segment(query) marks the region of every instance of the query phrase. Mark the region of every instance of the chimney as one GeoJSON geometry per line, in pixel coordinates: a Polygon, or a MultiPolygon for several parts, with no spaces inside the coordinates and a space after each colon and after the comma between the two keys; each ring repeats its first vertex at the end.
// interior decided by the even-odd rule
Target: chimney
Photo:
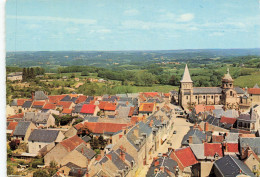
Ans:
{"type": "Polygon", "coordinates": [[[153,120],[151,120],[149,126],[152,127],[153,125],[153,120]]]}
{"type": "Polygon", "coordinates": [[[122,161],[125,161],[125,154],[121,149],[120,157],[122,161]]]}
{"type": "Polygon", "coordinates": [[[110,159],[111,161],[112,159],[112,155],[110,154],[106,154],[106,157],[110,159]]]}
{"type": "Polygon", "coordinates": [[[159,160],[157,160],[154,162],[154,166],[158,166],[159,164],[159,160]]]}
{"type": "Polygon", "coordinates": [[[205,132],[208,132],[209,130],[209,123],[207,121],[205,124],[205,132]]]}
{"type": "Polygon", "coordinates": [[[157,105],[156,110],[159,111],[159,106],[158,107],[157,105]]]}
{"type": "Polygon", "coordinates": [[[189,136],[189,144],[193,144],[192,137],[193,136],[189,136]]]}

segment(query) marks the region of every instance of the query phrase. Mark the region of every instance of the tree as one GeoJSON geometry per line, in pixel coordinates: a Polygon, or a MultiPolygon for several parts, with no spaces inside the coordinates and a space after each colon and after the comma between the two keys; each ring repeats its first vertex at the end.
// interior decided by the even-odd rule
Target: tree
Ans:
{"type": "Polygon", "coordinates": [[[9,144],[11,150],[16,150],[18,146],[16,142],[15,141],[11,141],[9,144]]]}
{"type": "Polygon", "coordinates": [[[38,170],[37,171],[33,173],[33,177],[49,177],[50,175],[46,172],[48,171],[40,169],[38,170]]]}
{"type": "Polygon", "coordinates": [[[7,167],[7,175],[12,175],[14,172],[13,166],[12,168],[9,164],[7,167]]]}
{"type": "Polygon", "coordinates": [[[24,81],[28,80],[27,79],[27,72],[26,68],[23,68],[22,79],[24,81]]]}

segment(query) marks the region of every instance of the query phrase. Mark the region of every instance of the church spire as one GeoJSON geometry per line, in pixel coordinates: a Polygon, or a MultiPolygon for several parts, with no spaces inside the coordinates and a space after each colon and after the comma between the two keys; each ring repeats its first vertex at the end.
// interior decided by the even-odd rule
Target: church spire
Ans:
{"type": "Polygon", "coordinates": [[[187,64],[186,64],[185,68],[184,73],[180,82],[193,82],[191,79],[189,71],[187,64]]]}

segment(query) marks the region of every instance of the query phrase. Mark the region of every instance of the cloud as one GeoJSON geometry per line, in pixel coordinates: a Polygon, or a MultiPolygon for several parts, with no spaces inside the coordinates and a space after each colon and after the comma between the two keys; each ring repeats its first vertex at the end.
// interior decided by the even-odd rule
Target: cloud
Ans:
{"type": "Polygon", "coordinates": [[[194,14],[188,13],[180,15],[179,19],[178,20],[178,21],[183,22],[185,22],[193,20],[194,16],[194,14]]]}
{"type": "Polygon", "coordinates": [[[210,36],[223,36],[225,34],[222,32],[214,32],[210,34],[208,35],[210,36]]]}
{"type": "Polygon", "coordinates": [[[49,16],[20,16],[8,15],[7,18],[12,19],[24,20],[41,21],[59,22],[69,22],[77,24],[86,24],[90,25],[98,23],[97,22],[97,21],[93,19],[87,19],[71,18],[65,18],[49,16]]]}
{"type": "Polygon", "coordinates": [[[176,18],[175,14],[171,13],[172,12],[167,12],[163,14],[159,17],[163,20],[174,20],[176,18]]]}
{"type": "Polygon", "coordinates": [[[135,9],[131,9],[124,11],[124,15],[130,16],[134,16],[139,14],[139,11],[135,9]]]}

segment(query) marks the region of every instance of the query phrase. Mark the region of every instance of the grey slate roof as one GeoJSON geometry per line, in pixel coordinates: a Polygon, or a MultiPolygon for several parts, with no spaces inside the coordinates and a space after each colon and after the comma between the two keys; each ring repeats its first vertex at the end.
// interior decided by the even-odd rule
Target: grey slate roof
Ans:
{"type": "Polygon", "coordinates": [[[199,94],[221,94],[222,92],[222,88],[220,87],[193,87],[193,93],[194,95],[199,94]]]}
{"type": "Polygon", "coordinates": [[[43,93],[45,92],[42,91],[37,91],[36,90],[34,99],[37,100],[45,100],[49,98],[43,93]]]}
{"type": "Polygon", "coordinates": [[[30,108],[32,104],[32,101],[25,101],[23,105],[21,106],[24,108],[30,108]]]}
{"type": "Polygon", "coordinates": [[[201,131],[200,130],[191,128],[185,136],[183,137],[182,142],[181,144],[184,145],[189,145],[189,142],[188,141],[190,136],[192,136],[193,144],[202,144],[203,139],[205,142],[206,140],[206,134],[201,131]]]}
{"type": "Polygon", "coordinates": [[[71,97],[68,95],[65,96],[65,97],[60,100],[61,101],[71,101],[71,97]]]}
{"type": "Polygon", "coordinates": [[[88,142],[92,139],[88,136],[86,135],[81,138],[81,139],[86,142],[88,142]]]}
{"type": "Polygon", "coordinates": [[[35,129],[31,134],[29,137],[28,141],[45,142],[49,143],[54,142],[57,138],[60,131],[56,130],[42,129],[35,129]]]}
{"type": "Polygon", "coordinates": [[[134,162],[135,162],[134,158],[126,152],[123,151],[119,148],[115,151],[119,156],[122,151],[125,155],[125,161],[126,159],[129,163],[134,162]]]}
{"type": "Polygon", "coordinates": [[[94,151],[86,146],[87,145],[81,144],[76,148],[77,151],[84,155],[87,159],[91,159],[96,155],[95,151],[94,151]]]}
{"type": "Polygon", "coordinates": [[[245,148],[245,150],[248,146],[251,147],[252,150],[258,155],[260,155],[260,137],[252,137],[254,138],[250,137],[251,138],[240,137],[239,142],[240,140],[240,152],[242,152],[242,148],[245,148]]]}
{"type": "Polygon", "coordinates": [[[237,93],[238,94],[244,94],[245,92],[242,88],[238,87],[234,87],[234,89],[237,93]]]}
{"type": "Polygon", "coordinates": [[[259,88],[258,84],[256,83],[253,88],[259,88]]]}
{"type": "Polygon", "coordinates": [[[152,132],[152,128],[150,127],[146,124],[142,122],[139,122],[136,126],[131,129],[127,134],[127,138],[130,143],[138,150],[144,145],[145,141],[144,139],[140,144],[141,145],[137,145],[136,142],[140,141],[139,137],[142,137],[143,132],[145,134],[146,134],[147,138],[152,132]],[[134,135],[134,130],[138,130],[138,137],[136,137],[135,133],[134,135]]]}
{"type": "Polygon", "coordinates": [[[94,100],[94,96],[88,96],[85,102],[88,103],[93,100],[94,100]]]}
{"type": "Polygon", "coordinates": [[[191,144],[189,145],[190,147],[197,159],[205,159],[206,157],[204,154],[204,144],[191,144]]]}
{"type": "Polygon", "coordinates": [[[31,122],[27,121],[19,121],[14,131],[13,135],[16,136],[25,136],[26,133],[29,126],[30,126],[31,122]]]}
{"type": "Polygon", "coordinates": [[[112,156],[112,160],[111,158],[113,164],[119,169],[117,170],[122,170],[126,169],[127,165],[128,166],[119,156],[114,150],[111,151],[107,154],[110,154],[112,156]]]}
{"type": "Polygon", "coordinates": [[[251,119],[251,118],[250,114],[240,114],[240,116],[236,119],[240,120],[245,121],[250,121],[251,119]]]}
{"type": "Polygon", "coordinates": [[[86,104],[86,102],[81,102],[83,103],[80,103],[76,105],[75,106],[74,111],[73,109],[73,113],[80,113],[81,110],[84,104],[86,104]]]}
{"type": "Polygon", "coordinates": [[[225,138],[226,142],[230,143],[234,142],[237,143],[239,138],[239,133],[233,133],[229,132],[226,136],[225,138]]]}
{"type": "Polygon", "coordinates": [[[214,116],[218,118],[220,118],[222,116],[233,118],[237,118],[239,116],[238,111],[234,110],[233,109],[224,111],[223,109],[216,109],[212,111],[214,116]]]}
{"type": "Polygon", "coordinates": [[[15,99],[11,102],[10,106],[17,106],[17,99],[15,99]]]}
{"type": "Polygon", "coordinates": [[[49,113],[41,112],[40,113],[30,112],[25,112],[23,120],[28,121],[32,121],[33,123],[46,124],[50,116],[53,116],[49,113]]]}
{"type": "Polygon", "coordinates": [[[216,176],[231,177],[231,176],[234,177],[240,174],[240,169],[242,172],[242,173],[253,177],[255,176],[247,166],[243,162],[232,156],[228,155],[226,155],[220,159],[214,162],[214,168],[215,166],[214,171],[216,175],[216,176]]]}
{"type": "Polygon", "coordinates": [[[98,116],[86,116],[85,118],[84,116],[84,121],[93,122],[98,122],[99,118],[98,116]]]}
{"type": "Polygon", "coordinates": [[[118,114],[117,113],[116,117],[123,118],[127,118],[130,110],[130,107],[124,107],[120,106],[117,110],[118,114]]]}
{"type": "Polygon", "coordinates": [[[156,167],[155,165],[155,161],[153,161],[146,175],[146,177],[167,177],[171,175],[167,173],[166,169],[171,172],[174,173],[175,173],[176,170],[175,169],[177,165],[178,165],[176,161],[175,161],[169,157],[168,156],[166,157],[161,157],[156,160],[160,162],[159,163],[156,167]],[[159,171],[157,172],[159,173],[154,173],[154,172],[157,167],[158,171],[160,169],[160,167],[164,167],[165,170],[163,171],[159,171]]]}

